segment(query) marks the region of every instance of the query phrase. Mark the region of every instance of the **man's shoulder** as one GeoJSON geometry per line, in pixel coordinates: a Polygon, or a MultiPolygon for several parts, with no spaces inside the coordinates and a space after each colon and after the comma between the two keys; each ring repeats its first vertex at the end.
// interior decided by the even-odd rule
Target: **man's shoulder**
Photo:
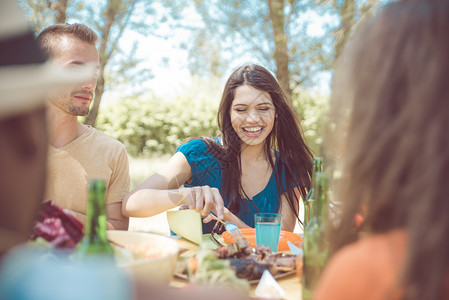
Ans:
{"type": "Polygon", "coordinates": [[[123,143],[116,139],[112,137],[97,129],[92,127],[91,129],[92,131],[90,135],[90,141],[94,143],[99,146],[110,147],[114,147],[123,148],[125,147],[123,143]]]}

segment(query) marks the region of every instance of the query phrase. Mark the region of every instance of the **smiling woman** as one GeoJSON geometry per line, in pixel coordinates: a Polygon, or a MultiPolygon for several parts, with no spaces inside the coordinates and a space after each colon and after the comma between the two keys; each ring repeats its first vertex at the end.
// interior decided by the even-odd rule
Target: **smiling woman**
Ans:
{"type": "Polygon", "coordinates": [[[235,97],[232,106],[231,115],[232,125],[234,130],[242,141],[244,143],[249,146],[259,144],[263,142],[271,131],[274,125],[275,113],[275,108],[271,99],[270,95],[266,92],[258,90],[249,85],[242,85],[236,89],[235,97]]]}
{"type": "MultiPolygon", "coordinates": [[[[222,136],[214,138],[204,137],[192,140],[180,146],[168,163],[129,194],[124,201],[124,214],[131,217],[146,217],[154,215],[183,204],[202,213],[205,223],[211,222],[210,211],[221,219],[236,224],[240,227],[254,227],[254,214],[258,212],[282,213],[283,217],[282,230],[293,231],[298,217],[300,197],[309,189],[312,164],[312,152],[308,147],[302,133],[298,118],[290,106],[284,93],[271,73],[263,67],[256,65],[246,65],[235,70],[226,83],[218,111],[218,125],[222,136]]],[[[207,233],[211,231],[214,224],[203,224],[203,232],[207,233]]]]}

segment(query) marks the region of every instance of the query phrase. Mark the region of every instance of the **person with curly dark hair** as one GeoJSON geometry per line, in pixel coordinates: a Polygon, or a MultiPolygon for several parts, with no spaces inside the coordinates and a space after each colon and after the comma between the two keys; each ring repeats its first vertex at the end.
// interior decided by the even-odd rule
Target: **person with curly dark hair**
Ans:
{"type": "Polygon", "coordinates": [[[338,225],[330,236],[332,256],[315,291],[315,300],[342,299],[405,299],[409,300],[428,299],[449,299],[449,191],[447,183],[449,176],[449,141],[448,137],[449,119],[449,2],[444,0],[432,0],[426,1],[408,0],[390,3],[372,20],[365,24],[350,42],[337,70],[333,100],[341,117],[350,116],[337,123],[346,129],[343,139],[344,150],[341,181],[336,187],[336,200],[343,204],[343,211],[338,225]],[[366,213],[360,237],[354,228],[354,215],[364,208],[366,213]]]}

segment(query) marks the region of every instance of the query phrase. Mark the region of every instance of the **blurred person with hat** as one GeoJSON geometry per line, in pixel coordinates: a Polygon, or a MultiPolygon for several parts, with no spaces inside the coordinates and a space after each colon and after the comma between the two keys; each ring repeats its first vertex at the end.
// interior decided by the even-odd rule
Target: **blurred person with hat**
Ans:
{"type": "MultiPolygon", "coordinates": [[[[45,200],[50,200],[71,213],[84,224],[86,219],[87,191],[88,181],[92,178],[100,178],[106,180],[106,212],[108,219],[108,229],[128,230],[129,218],[122,215],[122,200],[129,191],[130,181],[128,156],[124,145],[120,142],[99,131],[91,126],[80,123],[77,116],[87,116],[95,92],[97,81],[97,77],[93,77],[81,84],[52,94],[47,105],[47,114],[49,139],[48,176],[45,195],[45,200]]],[[[99,58],[96,46],[97,36],[93,30],[82,24],[57,24],[46,28],[38,35],[37,39],[46,54],[62,65],[67,68],[75,68],[87,64],[99,65],[99,58]]]]}
{"type": "Polygon", "coordinates": [[[92,66],[85,66],[74,69],[66,69],[53,60],[49,60],[35,40],[33,33],[24,19],[15,1],[11,0],[1,0],[0,5],[0,180],[0,197],[1,201],[0,218],[0,253],[4,253],[10,248],[27,240],[29,236],[34,218],[40,204],[43,199],[47,150],[47,132],[46,123],[45,100],[50,92],[63,88],[71,87],[92,77],[94,73],[92,66]]]}
{"type": "Polygon", "coordinates": [[[61,89],[71,88],[95,76],[94,66],[86,64],[77,68],[68,68],[48,58],[37,43],[15,0],[1,0],[0,5],[0,197],[1,202],[0,217],[0,299],[30,300],[83,299],[128,299],[131,294],[131,282],[127,274],[120,272],[114,265],[96,262],[94,265],[101,268],[78,264],[67,265],[68,260],[58,259],[56,255],[48,256],[48,249],[31,246],[28,241],[35,218],[43,199],[46,176],[46,169],[48,142],[46,118],[46,99],[48,95],[61,89]]]}

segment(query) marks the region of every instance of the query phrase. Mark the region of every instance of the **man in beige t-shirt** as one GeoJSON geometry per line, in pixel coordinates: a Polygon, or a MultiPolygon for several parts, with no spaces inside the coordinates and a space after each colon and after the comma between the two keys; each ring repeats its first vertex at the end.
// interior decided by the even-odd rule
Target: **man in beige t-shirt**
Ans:
{"type": "MultiPolygon", "coordinates": [[[[45,199],[53,201],[58,205],[74,214],[81,222],[85,223],[85,218],[88,193],[88,181],[92,178],[102,178],[106,180],[107,189],[106,194],[106,211],[108,218],[108,228],[127,230],[129,219],[122,214],[122,200],[129,191],[129,166],[127,153],[123,144],[91,127],[78,122],[78,117],[87,115],[96,88],[97,78],[93,78],[79,86],[51,96],[47,109],[49,136],[48,178],[45,199]]],[[[45,29],[38,35],[38,40],[47,54],[66,68],[76,68],[83,65],[92,64],[99,65],[99,59],[96,47],[97,36],[91,29],[84,25],[78,24],[56,24],[45,29]]]]}

